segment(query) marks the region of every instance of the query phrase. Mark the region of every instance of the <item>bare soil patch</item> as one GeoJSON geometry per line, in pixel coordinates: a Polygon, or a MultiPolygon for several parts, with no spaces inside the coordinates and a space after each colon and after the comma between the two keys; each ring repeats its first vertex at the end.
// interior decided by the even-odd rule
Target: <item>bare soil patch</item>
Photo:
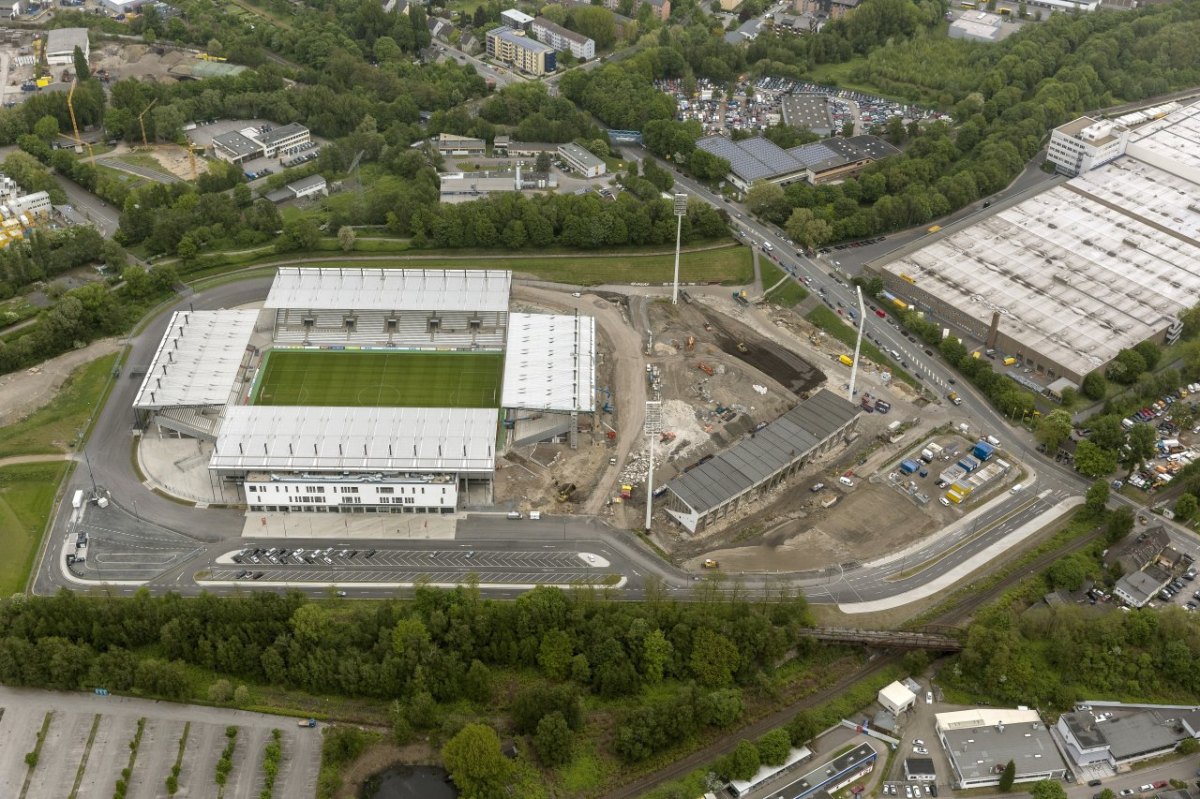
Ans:
{"type": "Polygon", "coordinates": [[[84,348],[72,351],[25,370],[0,376],[0,427],[16,422],[49,402],[73,371],[80,366],[118,350],[120,345],[117,339],[107,338],[95,341],[84,348]]]}

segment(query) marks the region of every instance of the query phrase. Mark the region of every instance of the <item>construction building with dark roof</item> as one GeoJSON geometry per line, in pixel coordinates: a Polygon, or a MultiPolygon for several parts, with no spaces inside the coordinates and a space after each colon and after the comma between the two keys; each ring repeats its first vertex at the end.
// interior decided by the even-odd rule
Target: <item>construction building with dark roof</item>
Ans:
{"type": "Polygon", "coordinates": [[[734,446],[676,477],[666,484],[668,514],[691,532],[697,532],[798,473],[815,459],[831,450],[845,435],[853,430],[861,414],[858,407],[827,390],[821,390],[760,430],[753,432],[734,446]]]}

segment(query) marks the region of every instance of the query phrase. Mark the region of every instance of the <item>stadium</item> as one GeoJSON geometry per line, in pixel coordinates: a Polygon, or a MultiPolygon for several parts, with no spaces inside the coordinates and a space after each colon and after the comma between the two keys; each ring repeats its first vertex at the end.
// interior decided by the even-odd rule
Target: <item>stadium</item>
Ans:
{"type": "Polygon", "coordinates": [[[133,402],[136,425],[140,431],[209,441],[208,477],[221,496],[235,497],[253,511],[450,513],[464,505],[490,505],[497,450],[542,440],[574,440],[581,415],[595,412],[595,322],[591,316],[509,312],[511,272],[499,270],[459,270],[283,267],[279,269],[262,309],[175,312],[133,402]]]}

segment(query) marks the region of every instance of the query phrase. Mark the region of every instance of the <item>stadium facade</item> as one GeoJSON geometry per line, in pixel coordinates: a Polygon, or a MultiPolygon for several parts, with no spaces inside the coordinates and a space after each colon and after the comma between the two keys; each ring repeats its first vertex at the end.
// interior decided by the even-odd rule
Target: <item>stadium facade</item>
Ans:
{"type": "Polygon", "coordinates": [[[142,434],[189,436],[213,443],[208,469],[215,488],[242,501],[251,511],[451,513],[464,504],[489,503],[498,448],[540,440],[574,440],[580,415],[595,412],[595,325],[592,316],[508,313],[512,273],[500,270],[289,268],[280,268],[262,310],[187,311],[174,314],[134,401],[134,414],[142,434]],[[451,364],[451,381],[424,396],[445,396],[442,405],[409,406],[368,371],[360,376],[372,388],[359,392],[329,382],[351,379],[330,367],[347,352],[396,354],[378,361],[391,383],[426,379],[421,367],[433,358],[451,364]],[[313,370],[302,375],[296,404],[256,404],[271,353],[280,350],[314,353],[313,370]],[[454,361],[474,353],[504,354],[503,373],[483,387],[491,401],[459,402],[454,361]],[[355,397],[354,406],[322,404],[324,397],[355,397]]]}

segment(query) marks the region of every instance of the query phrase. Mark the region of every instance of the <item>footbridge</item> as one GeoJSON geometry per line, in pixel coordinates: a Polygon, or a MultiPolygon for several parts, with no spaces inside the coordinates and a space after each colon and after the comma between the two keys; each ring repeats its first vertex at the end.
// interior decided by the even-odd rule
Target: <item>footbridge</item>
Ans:
{"type": "Polygon", "coordinates": [[[948,652],[962,651],[963,645],[961,641],[943,632],[915,632],[842,628],[812,628],[801,631],[803,635],[820,640],[843,643],[859,644],[881,648],[919,649],[948,652]]]}

